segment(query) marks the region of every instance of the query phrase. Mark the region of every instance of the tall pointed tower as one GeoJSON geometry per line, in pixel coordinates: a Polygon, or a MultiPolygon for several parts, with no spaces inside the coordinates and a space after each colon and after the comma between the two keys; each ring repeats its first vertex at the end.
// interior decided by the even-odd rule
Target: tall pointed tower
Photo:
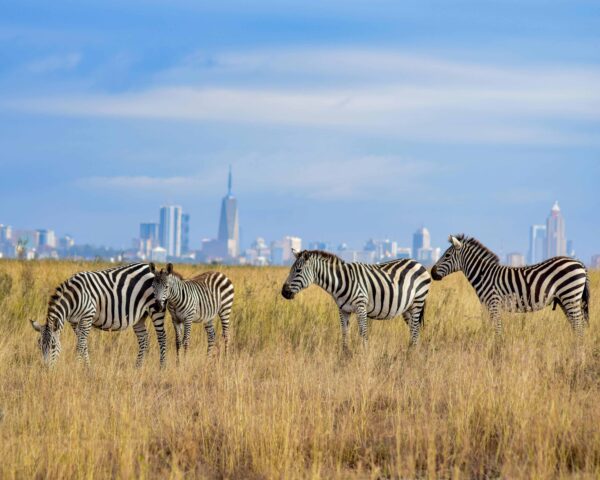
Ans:
{"type": "Polygon", "coordinates": [[[224,254],[228,257],[233,258],[239,256],[239,225],[237,204],[237,200],[232,194],[232,173],[230,165],[228,180],[228,190],[227,194],[222,200],[219,226],[218,239],[224,254]]]}
{"type": "Polygon", "coordinates": [[[564,217],[563,217],[557,200],[552,208],[549,216],[547,220],[546,230],[547,250],[547,257],[549,258],[555,256],[565,256],[567,252],[564,217]]]}

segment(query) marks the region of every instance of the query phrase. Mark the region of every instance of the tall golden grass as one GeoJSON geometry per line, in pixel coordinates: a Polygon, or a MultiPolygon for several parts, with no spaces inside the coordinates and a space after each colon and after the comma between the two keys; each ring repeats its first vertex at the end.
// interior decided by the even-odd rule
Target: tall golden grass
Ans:
{"type": "MultiPolygon", "coordinates": [[[[47,300],[54,287],[76,271],[103,268],[101,264],[1,261],[0,272],[0,478],[63,477],[110,478],[177,478],[188,477],[257,478],[506,477],[511,478],[600,477],[600,312],[595,303],[600,296],[600,272],[591,272],[591,320],[580,354],[575,355],[573,335],[561,312],[548,309],[534,314],[505,316],[505,339],[499,347],[493,340],[493,329],[482,321],[481,306],[460,273],[434,284],[428,300],[425,328],[419,348],[407,352],[408,330],[402,319],[369,323],[370,343],[366,354],[361,347],[354,318],[352,322],[352,358],[341,356],[337,310],[331,299],[315,286],[288,302],[279,293],[287,268],[222,268],[236,286],[230,356],[207,359],[204,328],[194,325],[189,355],[176,367],[173,333],[169,323],[168,368],[159,371],[155,334],[144,368],[134,369],[137,347],[133,330],[119,334],[93,331],[90,338],[91,369],[76,362],[74,333],[67,326],[62,335],[63,352],[54,370],[43,370],[36,335],[27,319],[44,320],[47,300]]],[[[185,276],[207,267],[180,267],[185,276]]]]}

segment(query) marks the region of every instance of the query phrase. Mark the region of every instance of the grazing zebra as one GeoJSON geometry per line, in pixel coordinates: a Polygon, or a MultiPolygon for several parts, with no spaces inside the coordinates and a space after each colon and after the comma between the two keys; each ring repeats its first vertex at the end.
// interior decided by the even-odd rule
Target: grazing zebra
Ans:
{"type": "Polygon", "coordinates": [[[154,275],[150,265],[138,263],[98,271],[77,273],[58,286],[49,301],[46,324],[41,325],[31,319],[32,327],[40,333],[39,343],[44,361],[47,365],[53,365],[61,352],[60,335],[65,322],[69,322],[77,337],[77,353],[89,365],[87,337],[92,326],[105,331],[122,331],[132,325],[140,348],[137,357],[137,367],[141,365],[148,347],[148,335],[145,324],[148,314],[152,319],[160,347],[160,364],[165,365],[166,337],[164,326],[164,311],[157,308],[152,286],[154,275]]]}
{"type": "Polygon", "coordinates": [[[553,303],[561,307],[578,337],[582,335],[582,320],[589,324],[589,281],[585,267],[580,261],[567,257],[554,257],[537,264],[523,267],[511,267],[500,265],[498,256],[475,239],[460,235],[448,237],[451,245],[432,269],[432,277],[436,281],[456,271],[462,271],[475,290],[481,302],[488,310],[497,335],[502,334],[501,311],[528,312],[539,310],[553,303]]]}
{"type": "Polygon", "coordinates": [[[282,288],[282,296],[287,299],[293,299],[298,292],[314,283],[321,287],[331,295],[338,305],[344,352],[348,352],[348,341],[347,334],[350,316],[353,312],[358,316],[359,330],[365,347],[367,343],[367,318],[380,320],[389,319],[402,314],[410,329],[410,345],[416,345],[424,319],[425,303],[431,281],[429,273],[422,265],[411,259],[395,260],[379,264],[348,263],[333,254],[316,250],[294,253],[296,259],[282,288]]]}
{"type": "Polygon", "coordinates": [[[206,272],[189,279],[185,280],[177,273],[173,271],[173,265],[169,263],[166,269],[156,273],[153,285],[157,301],[162,308],[167,307],[171,315],[176,336],[176,346],[178,357],[181,345],[186,353],[189,345],[192,322],[203,322],[208,338],[208,354],[210,354],[215,344],[215,332],[213,324],[214,317],[219,315],[222,327],[222,332],[226,353],[228,349],[229,333],[229,319],[234,298],[234,287],[229,278],[220,272],[206,272]]]}

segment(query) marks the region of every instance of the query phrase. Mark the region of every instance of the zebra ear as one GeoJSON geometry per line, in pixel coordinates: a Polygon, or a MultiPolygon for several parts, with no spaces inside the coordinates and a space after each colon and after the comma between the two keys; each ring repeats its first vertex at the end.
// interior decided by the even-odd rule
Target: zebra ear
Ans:
{"type": "Polygon", "coordinates": [[[42,331],[41,330],[41,326],[37,321],[31,320],[30,320],[32,327],[38,332],[42,331]]]}
{"type": "Polygon", "coordinates": [[[167,266],[167,273],[170,274],[173,272],[173,265],[172,263],[168,263],[167,266]]]}
{"type": "Polygon", "coordinates": [[[149,266],[151,272],[155,274],[156,268],[154,263],[150,263],[149,266]]]}
{"type": "Polygon", "coordinates": [[[299,252],[293,248],[291,250],[293,255],[294,255],[295,258],[298,258],[299,254],[299,252]]]}
{"type": "Polygon", "coordinates": [[[450,243],[457,249],[460,249],[462,246],[462,242],[457,239],[456,237],[451,235],[449,238],[450,243]]]}

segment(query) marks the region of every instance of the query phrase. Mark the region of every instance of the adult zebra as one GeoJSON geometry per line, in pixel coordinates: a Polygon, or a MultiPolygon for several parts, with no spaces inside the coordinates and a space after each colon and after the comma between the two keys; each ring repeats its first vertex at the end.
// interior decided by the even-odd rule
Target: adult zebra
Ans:
{"type": "Polygon", "coordinates": [[[214,317],[219,316],[221,321],[225,352],[228,352],[229,332],[229,322],[234,296],[234,287],[230,279],[222,273],[213,271],[203,273],[186,280],[173,270],[173,265],[169,263],[166,270],[162,270],[156,274],[153,284],[157,301],[162,308],[167,307],[171,315],[176,336],[176,347],[178,358],[181,345],[186,353],[188,350],[192,322],[203,322],[206,331],[208,340],[208,349],[206,353],[210,354],[215,344],[215,334],[213,322],[214,317]]]}
{"type": "Polygon", "coordinates": [[[583,320],[589,324],[589,281],[585,267],[580,261],[567,257],[554,257],[537,264],[523,267],[511,267],[500,265],[498,256],[474,238],[458,235],[449,237],[450,246],[432,269],[432,276],[435,281],[457,271],[462,271],[475,290],[481,302],[488,310],[497,335],[502,334],[501,311],[528,312],[539,310],[554,302],[554,308],[559,305],[569,320],[578,337],[582,335],[583,320]]]}
{"type": "Polygon", "coordinates": [[[164,326],[164,310],[157,308],[152,283],[154,278],[153,265],[138,263],[103,270],[77,273],[57,287],[49,302],[46,324],[41,325],[31,319],[32,327],[40,333],[39,343],[44,361],[48,365],[53,365],[61,352],[60,335],[65,322],[69,322],[77,337],[77,353],[89,365],[87,337],[92,326],[105,331],[122,331],[132,325],[137,338],[139,346],[137,366],[141,365],[148,347],[148,335],[145,324],[148,314],[152,319],[160,347],[160,364],[164,367],[166,348],[166,336],[164,326]]]}
{"type": "Polygon", "coordinates": [[[358,316],[359,330],[365,346],[367,342],[367,319],[389,319],[402,314],[410,329],[410,345],[416,345],[424,319],[425,303],[431,281],[430,274],[422,265],[411,259],[395,260],[379,264],[348,263],[333,254],[317,250],[309,250],[298,253],[294,252],[296,259],[282,288],[282,296],[287,299],[293,299],[298,292],[314,283],[321,287],[331,295],[338,305],[344,352],[348,351],[347,333],[350,315],[354,313],[358,316]]]}

